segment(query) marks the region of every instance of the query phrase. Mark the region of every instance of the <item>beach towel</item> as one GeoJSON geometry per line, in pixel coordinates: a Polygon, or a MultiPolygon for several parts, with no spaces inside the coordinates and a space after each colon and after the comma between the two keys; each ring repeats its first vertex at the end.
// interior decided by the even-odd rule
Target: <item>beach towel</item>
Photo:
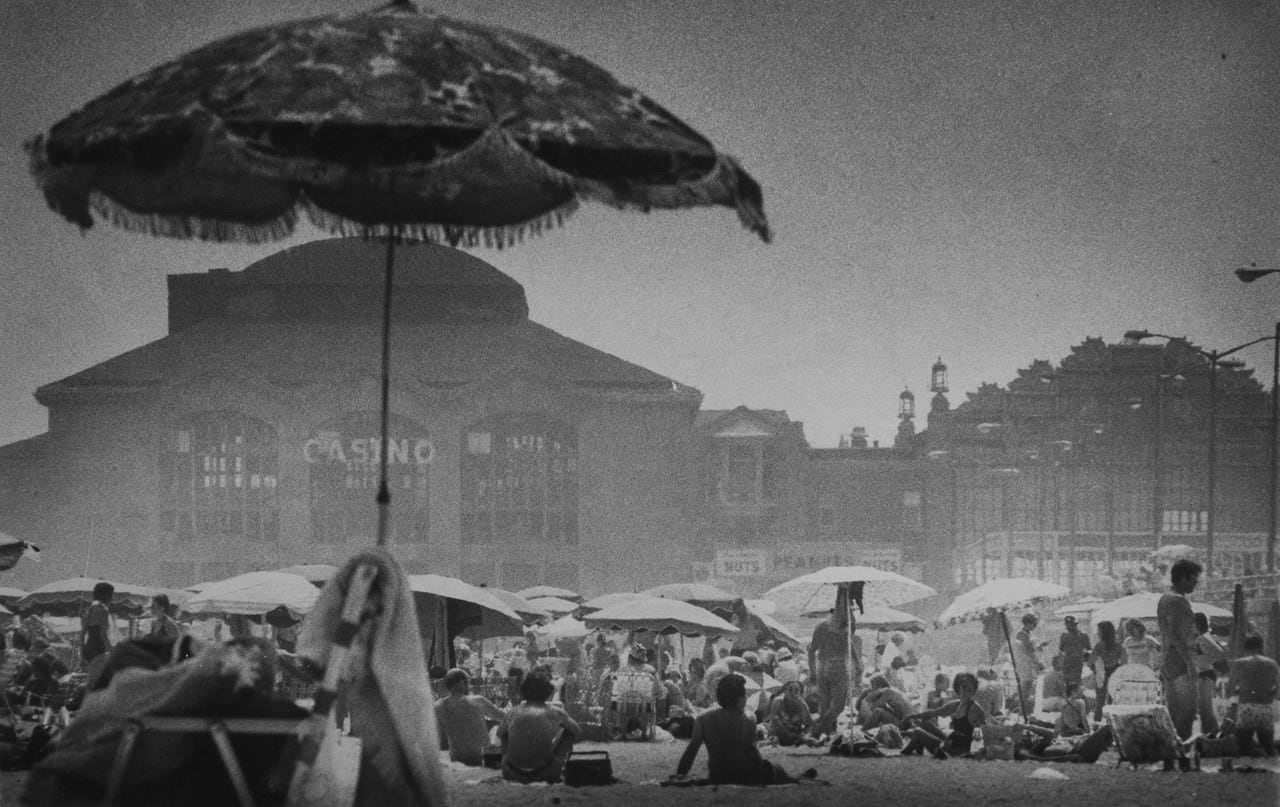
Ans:
{"type": "Polygon", "coordinates": [[[312,611],[305,618],[297,641],[297,654],[323,669],[329,660],[333,637],[341,621],[342,606],[356,568],[368,564],[376,568],[377,575],[364,618],[348,659],[349,682],[342,687],[342,696],[351,714],[352,731],[362,739],[363,750],[355,804],[370,807],[390,804],[443,807],[446,801],[435,714],[413,599],[405,574],[393,557],[383,548],[370,548],[350,559],[326,585],[312,611]]]}

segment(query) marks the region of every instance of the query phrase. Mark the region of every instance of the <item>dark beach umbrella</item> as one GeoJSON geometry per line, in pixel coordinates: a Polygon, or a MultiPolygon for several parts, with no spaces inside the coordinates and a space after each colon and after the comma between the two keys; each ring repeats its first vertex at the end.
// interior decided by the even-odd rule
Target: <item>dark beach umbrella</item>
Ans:
{"type": "Polygon", "coordinates": [[[325,16],[258,28],[213,42],[154,68],[93,100],[28,143],[33,173],[51,209],[85,229],[101,218],[115,225],[155,235],[222,241],[265,241],[289,235],[302,215],[330,232],[388,238],[383,357],[383,402],[379,542],[385,541],[389,494],[386,485],[386,409],[391,280],[397,239],[427,239],[457,246],[508,245],[560,222],[583,199],[636,211],[714,205],[732,207],[745,227],[769,241],[760,187],[735,161],[657,103],[613,78],[606,70],[564,49],[513,31],[420,12],[409,2],[396,2],[371,12],[325,16]]]}

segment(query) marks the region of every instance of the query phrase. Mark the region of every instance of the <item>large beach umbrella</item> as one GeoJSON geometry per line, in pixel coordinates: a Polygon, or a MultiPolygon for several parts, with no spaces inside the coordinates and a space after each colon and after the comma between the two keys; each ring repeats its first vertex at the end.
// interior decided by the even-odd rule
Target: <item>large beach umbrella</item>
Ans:
{"type": "Polygon", "coordinates": [[[597,596],[584,601],[578,608],[577,613],[581,616],[646,596],[637,592],[614,592],[597,596]]]}
{"type": "MultiPolygon", "coordinates": [[[[994,578],[958,596],[936,619],[936,624],[942,626],[987,618],[994,614],[999,617],[1011,658],[1013,654],[1012,640],[1007,612],[1012,609],[1024,608],[1068,597],[1071,593],[1067,587],[1034,578],[994,578]]],[[[1029,718],[1023,698],[1019,696],[1018,701],[1025,721],[1029,718]]],[[[1015,680],[1021,694],[1021,681],[1015,664],[1014,669],[1015,680]]]]}
{"type": "Polygon", "coordinates": [[[485,586],[479,586],[486,592],[492,595],[518,614],[526,624],[547,622],[552,616],[551,612],[532,604],[529,600],[513,592],[501,588],[485,586]]]}
{"type": "Polygon", "coordinates": [[[828,611],[835,607],[840,586],[861,583],[861,603],[864,607],[874,605],[894,606],[933,595],[937,593],[932,587],[897,573],[866,566],[833,566],[794,578],[778,585],[764,593],[763,597],[777,603],[776,613],[800,613],[818,611],[828,611]]]}
{"type": "MultiPolygon", "coordinates": [[[[927,626],[926,622],[921,618],[904,611],[881,605],[868,606],[857,618],[857,627],[862,630],[923,632],[927,626]]],[[[824,616],[828,613],[829,609],[806,612],[801,616],[809,617],[824,616]]]]}
{"type": "Polygon", "coordinates": [[[180,606],[187,614],[222,617],[236,615],[257,617],[277,626],[286,626],[298,622],[314,606],[320,595],[319,589],[305,578],[298,575],[273,571],[253,571],[203,585],[198,592],[180,606]]]}
{"type": "Polygon", "coordinates": [[[513,31],[420,12],[407,0],[399,0],[369,12],[328,15],[258,28],[224,38],[168,61],[101,95],[27,143],[34,175],[51,209],[86,230],[100,218],[127,229],[168,237],[257,242],[288,236],[301,216],[336,233],[386,236],[378,544],[388,536],[387,440],[391,303],[395,244],[404,237],[464,245],[507,245],[559,223],[583,198],[630,210],[717,205],[735,208],[742,223],[766,241],[770,238],[759,186],[741,167],[677,117],[591,62],[553,44],[513,31]]]}
{"type": "Polygon", "coordinates": [[[108,610],[116,616],[132,618],[144,616],[149,610],[151,599],[159,590],[154,588],[120,583],[99,578],[81,576],[52,582],[38,587],[14,602],[11,607],[15,611],[22,614],[33,613],[49,616],[68,617],[79,617],[93,599],[92,590],[98,582],[110,582],[114,588],[114,594],[108,610]]]}
{"type": "MultiPolygon", "coordinates": [[[[1139,592],[1096,606],[1090,615],[1090,619],[1093,624],[1103,621],[1109,621],[1118,627],[1122,626],[1126,619],[1156,619],[1158,603],[1163,594],[1159,592],[1139,592]]],[[[1191,605],[1193,612],[1203,613],[1210,619],[1231,618],[1231,612],[1226,609],[1206,603],[1193,602],[1191,605]]]]}
{"type": "Polygon", "coordinates": [[[929,586],[897,573],[868,566],[833,566],[789,580],[765,592],[763,597],[776,602],[782,613],[801,613],[823,609],[838,612],[844,617],[847,638],[848,706],[852,711],[860,684],[855,673],[859,665],[856,655],[855,636],[859,614],[868,606],[893,606],[934,595],[937,591],[929,586]]]}
{"type": "Polygon", "coordinates": [[[0,586],[0,604],[10,605],[25,596],[28,592],[22,589],[13,587],[0,586]]]}
{"type": "Polygon", "coordinates": [[[555,596],[543,596],[526,600],[530,605],[545,612],[557,617],[575,612],[580,606],[578,602],[555,596]]]}
{"type": "Polygon", "coordinates": [[[715,612],[731,613],[733,605],[740,597],[710,584],[694,582],[695,583],[674,583],[658,585],[642,591],[646,595],[679,600],[715,612]]]}
{"type": "Polygon", "coordinates": [[[294,574],[306,579],[318,588],[322,588],[338,571],[338,567],[330,564],[299,564],[282,568],[278,570],[283,573],[294,574]]]}
{"type": "Polygon", "coordinates": [[[6,533],[0,532],[0,571],[11,569],[23,556],[36,562],[40,562],[40,548],[35,545],[6,533]]]}
{"type": "MultiPolygon", "coordinates": [[[[453,577],[434,574],[408,574],[409,587],[418,603],[420,620],[424,617],[423,608],[434,599],[443,602],[444,610],[435,612],[447,621],[446,631],[449,638],[466,632],[481,639],[502,636],[523,636],[524,623],[520,615],[487,590],[453,577]]],[[[436,629],[430,625],[422,624],[423,631],[436,629]]]]}
{"type": "Polygon", "coordinates": [[[688,636],[717,636],[737,633],[738,629],[727,621],[704,609],[679,600],[642,596],[586,615],[582,620],[588,628],[623,631],[648,631],[665,634],[679,633],[688,636]]]}
{"type": "Polygon", "coordinates": [[[552,641],[563,639],[581,639],[587,636],[591,631],[583,621],[571,615],[566,615],[551,622],[539,630],[540,635],[552,641]]]}
{"type": "Polygon", "coordinates": [[[567,588],[545,585],[537,585],[516,591],[516,594],[528,600],[551,597],[572,601],[576,603],[582,602],[583,598],[581,594],[567,588]]]}

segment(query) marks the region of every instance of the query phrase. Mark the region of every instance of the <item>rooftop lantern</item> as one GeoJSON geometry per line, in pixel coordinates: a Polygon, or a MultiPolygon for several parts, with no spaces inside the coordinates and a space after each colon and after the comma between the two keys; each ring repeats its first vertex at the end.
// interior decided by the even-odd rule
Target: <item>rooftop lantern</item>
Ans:
{"type": "Polygon", "coordinates": [[[899,412],[899,418],[903,420],[909,420],[914,418],[915,410],[915,398],[913,393],[911,393],[909,389],[905,389],[900,395],[899,412]]]}
{"type": "Polygon", "coordinates": [[[948,368],[939,357],[932,367],[931,375],[930,390],[935,393],[945,393],[949,391],[948,384],[948,368]]]}

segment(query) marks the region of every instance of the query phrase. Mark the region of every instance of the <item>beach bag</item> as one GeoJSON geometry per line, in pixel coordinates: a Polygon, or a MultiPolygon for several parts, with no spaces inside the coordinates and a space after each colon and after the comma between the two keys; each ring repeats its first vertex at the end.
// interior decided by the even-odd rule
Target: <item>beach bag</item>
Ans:
{"type": "Polygon", "coordinates": [[[564,767],[563,778],[566,785],[574,787],[608,785],[613,783],[613,777],[611,761],[608,751],[602,750],[592,750],[590,751],[575,751],[571,753],[564,767]]]}

